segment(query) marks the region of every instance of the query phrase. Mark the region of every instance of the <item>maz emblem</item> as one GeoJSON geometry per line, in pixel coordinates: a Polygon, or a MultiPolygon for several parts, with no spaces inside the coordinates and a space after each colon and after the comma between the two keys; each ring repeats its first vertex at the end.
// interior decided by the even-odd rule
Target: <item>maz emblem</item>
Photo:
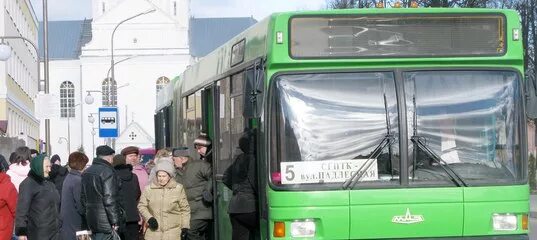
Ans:
{"type": "Polygon", "coordinates": [[[422,222],[424,221],[424,219],[422,215],[412,215],[410,212],[409,208],[406,209],[406,213],[404,216],[400,215],[401,216],[395,216],[392,218],[392,222],[394,223],[403,224],[412,224],[422,222]]]}

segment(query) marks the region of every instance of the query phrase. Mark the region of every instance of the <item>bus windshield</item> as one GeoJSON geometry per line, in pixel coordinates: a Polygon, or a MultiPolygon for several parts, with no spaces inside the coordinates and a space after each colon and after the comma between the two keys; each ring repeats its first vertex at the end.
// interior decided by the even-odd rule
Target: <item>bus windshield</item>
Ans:
{"type": "Polygon", "coordinates": [[[339,186],[353,176],[359,175],[358,185],[399,185],[400,171],[408,171],[411,184],[436,184],[453,185],[453,179],[442,164],[469,186],[519,182],[525,179],[523,158],[520,151],[519,128],[522,115],[520,85],[517,75],[512,72],[490,71],[421,71],[403,73],[400,82],[404,87],[404,103],[397,102],[394,72],[333,73],[297,74],[277,76],[273,86],[271,124],[271,169],[273,184],[298,186],[313,185],[339,186]],[[399,107],[402,103],[406,112],[408,138],[408,156],[401,158],[399,147],[399,107]],[[419,141],[429,151],[441,159],[435,161],[412,143],[419,141]],[[394,137],[394,141],[382,148],[380,153],[372,153],[387,136],[394,137]],[[408,170],[399,169],[403,160],[407,161],[408,170]]]}
{"type": "Polygon", "coordinates": [[[403,73],[405,90],[409,138],[409,156],[411,176],[415,183],[439,180],[447,181],[447,174],[440,168],[440,164],[434,161],[428,156],[416,145],[417,141],[424,143],[426,147],[442,160],[469,185],[484,183],[512,182],[524,179],[524,167],[520,150],[520,124],[522,116],[520,86],[517,75],[513,72],[491,71],[421,71],[403,73]]]}

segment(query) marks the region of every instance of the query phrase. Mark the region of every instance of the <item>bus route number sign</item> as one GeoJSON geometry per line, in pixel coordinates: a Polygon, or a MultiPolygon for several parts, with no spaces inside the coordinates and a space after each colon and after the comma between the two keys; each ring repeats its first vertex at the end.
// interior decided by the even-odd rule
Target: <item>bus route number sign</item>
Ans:
{"type": "Polygon", "coordinates": [[[362,170],[363,174],[359,181],[373,181],[378,179],[378,174],[377,159],[370,159],[368,168],[361,169],[367,161],[367,159],[354,159],[352,160],[335,160],[313,161],[291,162],[281,162],[280,166],[282,171],[282,176],[281,180],[282,184],[293,184],[316,183],[334,183],[343,182],[350,178],[357,171],[362,170]]]}

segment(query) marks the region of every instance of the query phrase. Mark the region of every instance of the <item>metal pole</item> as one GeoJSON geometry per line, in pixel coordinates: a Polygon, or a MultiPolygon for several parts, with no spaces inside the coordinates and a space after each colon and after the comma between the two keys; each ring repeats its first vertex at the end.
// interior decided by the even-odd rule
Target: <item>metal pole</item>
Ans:
{"type": "Polygon", "coordinates": [[[67,149],[68,147],[67,155],[71,154],[70,153],[70,116],[71,110],[74,110],[70,107],[69,106],[69,110],[67,114],[67,133],[68,131],[67,138],[67,149]]]}
{"type": "Polygon", "coordinates": [[[84,104],[82,103],[84,95],[83,96],[82,77],[82,65],[80,65],[80,70],[79,72],[80,76],[79,80],[80,104],[80,137],[81,135],[80,142],[80,146],[84,147],[84,130],[83,132],[84,127],[83,108],[84,104]]]}
{"type": "MultiPolygon", "coordinates": [[[[45,94],[49,94],[49,67],[48,44],[48,7],[47,0],[43,0],[43,35],[44,57],[44,68],[45,94]]],[[[49,154],[51,153],[50,136],[50,119],[45,119],[45,139],[46,143],[45,147],[45,151],[49,154]]]]}
{"type": "Polygon", "coordinates": [[[92,131],[92,145],[93,143],[92,150],[92,155],[94,159],[95,157],[95,128],[93,128],[92,131]]]}
{"type": "MultiPolygon", "coordinates": [[[[150,13],[156,11],[155,9],[153,9],[140,13],[128,18],[121,21],[116,25],[111,35],[111,77],[114,81],[115,79],[114,60],[114,36],[116,31],[120,25],[130,20],[142,15],[150,13]]],[[[109,92],[110,95],[110,87],[111,85],[108,86],[109,92]]],[[[108,99],[111,100],[109,95],[108,99]]]]}
{"type": "MultiPolygon", "coordinates": [[[[110,81],[110,80],[114,80],[115,82],[114,55],[114,36],[116,31],[120,25],[130,20],[142,15],[150,13],[156,11],[156,9],[153,9],[140,13],[128,18],[121,21],[116,25],[111,35],[111,64],[110,62],[111,68],[111,79],[108,79],[109,83],[107,87],[108,91],[107,98],[108,101],[107,106],[114,105],[116,104],[112,104],[112,94],[111,89],[112,91],[112,85],[110,81]]],[[[116,144],[112,144],[112,138],[108,138],[107,140],[107,144],[110,145],[114,145],[116,144]]]]}

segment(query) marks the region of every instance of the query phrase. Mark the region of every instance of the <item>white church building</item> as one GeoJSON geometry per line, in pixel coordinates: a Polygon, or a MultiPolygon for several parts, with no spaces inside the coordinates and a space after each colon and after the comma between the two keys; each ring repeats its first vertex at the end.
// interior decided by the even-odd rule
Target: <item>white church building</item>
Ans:
{"type": "MultiPolygon", "coordinates": [[[[118,124],[120,136],[115,141],[117,153],[123,147],[131,144],[142,147],[152,147],[154,143],[154,116],[157,90],[181,73],[186,67],[256,22],[253,18],[191,18],[189,7],[190,0],[93,0],[92,19],[77,21],[50,21],[48,27],[48,40],[50,93],[58,98],[59,108],[51,119],[51,154],[59,154],[65,164],[69,153],[82,148],[90,158],[94,157],[94,147],[105,143],[105,139],[99,137],[98,122],[98,108],[104,106],[117,106],[119,114],[118,124]],[[113,40],[114,79],[111,78],[111,48],[113,40]],[[151,13],[144,14],[122,23],[125,19],[154,9],[151,13]],[[86,104],[86,98],[94,98],[93,104],[86,104]]],[[[42,33],[40,30],[39,42],[41,57],[43,54],[42,33]]],[[[40,129],[40,138],[44,139],[44,122],[42,119],[40,129]]]]}

